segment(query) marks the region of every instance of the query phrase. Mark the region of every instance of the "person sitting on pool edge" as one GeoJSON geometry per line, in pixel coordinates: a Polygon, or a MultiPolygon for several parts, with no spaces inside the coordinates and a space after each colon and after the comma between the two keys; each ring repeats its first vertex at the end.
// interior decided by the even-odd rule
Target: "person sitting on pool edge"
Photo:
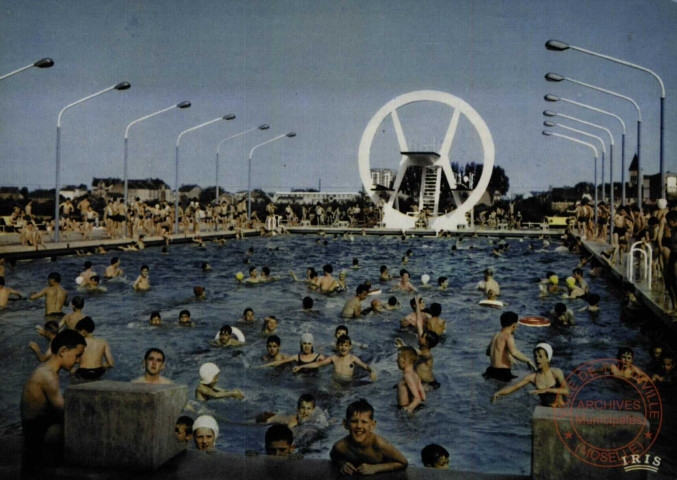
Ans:
{"type": "Polygon", "coordinates": [[[513,385],[507,386],[493,394],[491,398],[492,403],[501,396],[506,396],[522,388],[530,383],[537,388],[528,393],[534,395],[539,395],[542,406],[551,407],[561,407],[566,403],[562,397],[571,394],[561,369],[555,368],[551,368],[550,364],[553,354],[553,349],[548,343],[538,343],[533,351],[534,360],[537,366],[536,372],[528,375],[513,385]]]}
{"type": "Polygon", "coordinates": [[[368,475],[385,472],[404,470],[408,466],[407,458],[385,439],[374,433],[376,426],[373,407],[363,398],[350,404],[346,411],[346,417],[343,421],[343,426],[350,433],[334,444],[330,453],[331,460],[340,470],[341,474],[348,475],[356,474],[368,475]]]}
{"type": "Polygon", "coordinates": [[[195,446],[198,450],[203,451],[208,453],[215,452],[216,448],[215,444],[219,434],[219,428],[215,419],[209,415],[201,415],[193,423],[193,438],[195,446]]]}
{"type": "Polygon", "coordinates": [[[501,331],[494,335],[486,350],[486,355],[490,356],[490,365],[483,375],[486,378],[493,378],[500,381],[508,382],[515,378],[511,371],[511,357],[526,363],[534,370],[536,370],[535,365],[516,347],[514,339],[514,334],[518,326],[518,315],[510,310],[502,314],[500,318],[501,327],[501,331]]]}
{"type": "Polygon", "coordinates": [[[232,390],[225,390],[216,385],[218,381],[220,373],[220,369],[216,364],[209,362],[202,364],[199,370],[200,379],[200,383],[195,391],[195,398],[199,401],[206,401],[214,399],[231,398],[241,399],[245,396],[243,392],[236,388],[232,390]]]}

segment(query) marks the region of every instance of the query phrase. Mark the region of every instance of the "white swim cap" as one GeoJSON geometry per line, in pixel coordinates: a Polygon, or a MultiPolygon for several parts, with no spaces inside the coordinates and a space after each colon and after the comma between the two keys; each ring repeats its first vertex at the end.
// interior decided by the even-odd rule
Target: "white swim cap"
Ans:
{"type": "Polygon", "coordinates": [[[535,349],[540,349],[538,348],[545,350],[546,354],[549,361],[551,360],[553,355],[553,351],[552,347],[548,344],[543,342],[536,345],[535,349]]]}
{"type": "Polygon", "coordinates": [[[428,284],[428,283],[430,280],[430,276],[427,274],[423,274],[421,277],[421,281],[423,285],[428,284]]]}
{"type": "Polygon", "coordinates": [[[301,343],[314,343],[314,338],[312,334],[310,333],[303,333],[301,337],[301,343]]]}
{"type": "Polygon", "coordinates": [[[661,198],[657,200],[657,205],[659,208],[660,209],[665,209],[667,206],[667,200],[663,198],[661,198]]]}
{"type": "Polygon", "coordinates": [[[219,367],[213,363],[210,362],[203,364],[200,368],[199,372],[201,383],[207,385],[213,383],[214,379],[220,372],[219,367]]]}
{"type": "Polygon", "coordinates": [[[219,432],[219,428],[217,423],[215,419],[211,416],[207,415],[203,415],[194,420],[192,428],[194,433],[198,428],[204,428],[211,429],[214,435],[214,440],[216,440],[218,436],[219,432]]]}

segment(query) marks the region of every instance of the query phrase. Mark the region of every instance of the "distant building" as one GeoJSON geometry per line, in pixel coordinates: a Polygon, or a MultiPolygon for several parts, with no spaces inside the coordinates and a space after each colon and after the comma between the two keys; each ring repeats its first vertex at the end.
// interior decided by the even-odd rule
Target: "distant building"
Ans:
{"type": "MultiPolygon", "coordinates": [[[[138,197],[142,202],[155,201],[173,201],[172,189],[162,180],[158,179],[146,179],[144,180],[132,179],[128,181],[128,197],[130,200],[138,197]]],[[[124,196],[124,184],[123,180],[116,178],[108,178],[102,179],[94,178],[92,181],[92,194],[106,200],[111,197],[120,197],[124,196]]]]}
{"type": "Polygon", "coordinates": [[[272,201],[275,203],[293,203],[310,205],[320,203],[330,203],[334,201],[340,202],[345,201],[353,201],[360,197],[359,193],[314,192],[308,191],[295,191],[293,192],[277,192],[272,195],[272,201]]]}
{"type": "Polygon", "coordinates": [[[370,170],[371,177],[373,185],[380,185],[385,187],[390,188],[395,177],[395,171],[390,169],[382,168],[374,168],[370,170]]]}
{"type": "Polygon", "coordinates": [[[197,185],[184,185],[179,188],[179,199],[186,198],[190,200],[198,200],[202,192],[202,188],[197,185]]]}
{"type": "Polygon", "coordinates": [[[12,200],[20,200],[24,198],[20,191],[19,187],[0,187],[0,199],[7,200],[11,199],[12,200]]]}

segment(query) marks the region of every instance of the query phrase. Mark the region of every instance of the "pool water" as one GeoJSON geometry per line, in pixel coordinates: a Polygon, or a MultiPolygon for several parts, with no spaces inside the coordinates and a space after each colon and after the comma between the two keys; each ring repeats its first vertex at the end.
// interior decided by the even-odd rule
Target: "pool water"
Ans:
{"type": "MultiPolygon", "coordinates": [[[[501,311],[476,305],[482,297],[475,287],[485,268],[492,267],[507,308],[523,315],[546,315],[560,298],[539,298],[536,280],[552,269],[563,282],[577,264],[577,256],[542,248],[539,240],[530,251],[529,241],[507,240],[511,248],[498,259],[490,254],[497,239],[466,239],[452,252],[456,239],[438,238],[401,239],[397,237],[358,236],[350,239],[327,237],[327,246],[316,236],[290,236],[268,239],[254,238],[200,247],[193,245],[172,246],[167,256],[154,247],[141,252],[113,252],[100,256],[59,258],[55,263],[46,260],[22,261],[6,274],[7,285],[27,294],[44,288],[49,271],[59,271],[71,298],[77,292],[75,281],[85,260],[91,260],[100,275],[114,255],[119,256],[126,276],[106,283],[107,293],[85,294],[85,314],[95,319],[96,335],[109,340],[117,364],[103,378],[125,382],[143,374],[142,357],[148,347],[162,348],[166,355],[165,376],[188,386],[191,399],[199,382],[198,368],[205,362],[215,362],[221,369],[219,387],[242,389],[247,397],[243,400],[226,399],[190,405],[216,417],[222,430],[216,445],[223,451],[263,450],[264,427],[255,425],[252,420],[263,411],[295,414],[296,399],[303,393],[313,393],[331,420],[326,434],[303,450],[307,458],[327,458],[332,444],[346,434],[341,423],[347,404],[364,397],[376,408],[377,432],[393,443],[415,465],[420,465],[420,451],[427,443],[440,443],[450,451],[452,469],[529,475],[531,467],[531,415],[539,400],[528,394],[530,386],[491,405],[490,396],[504,384],[481,377],[489,362],[484,349],[498,330],[501,311]],[[340,311],[359,283],[368,280],[385,291],[395,284],[379,285],[379,268],[383,263],[395,275],[407,248],[414,250],[407,267],[416,286],[422,274],[430,275],[433,288],[420,290],[427,304],[439,302],[448,325],[446,336],[434,350],[434,372],[442,387],[428,395],[427,405],[411,417],[397,409],[395,384],[402,378],[396,362],[395,338],[402,337],[409,345],[416,345],[415,333],[399,331],[399,320],[409,312],[410,294],[395,293],[403,308],[354,320],[340,319],[340,311]],[[332,355],[334,327],[347,323],[354,344],[353,353],[376,369],[380,378],[374,383],[358,368],[355,381],[347,386],[335,382],[330,365],[316,374],[292,375],[291,368],[259,369],[266,339],[259,333],[265,316],[277,315],[283,354],[298,353],[300,334],[310,332],[315,336],[315,352],[332,355]],[[306,267],[313,266],[319,271],[324,263],[333,264],[335,278],[343,268],[348,272],[348,292],[330,296],[308,292],[303,282],[291,282],[289,269],[303,279],[306,267]],[[208,344],[223,323],[239,326],[247,337],[247,346],[229,349],[213,348],[208,344]],[[247,273],[246,257],[259,268],[268,265],[280,281],[254,286],[237,285],[233,276],[240,271],[247,273]],[[149,265],[152,290],[137,294],[131,287],[143,263],[149,265]],[[301,312],[302,297],[311,295],[321,315],[314,317],[301,312]],[[193,329],[177,326],[181,309],[188,309],[196,325],[193,329]],[[257,323],[252,326],[237,323],[246,307],[254,308],[257,323]],[[149,327],[148,320],[152,310],[161,311],[163,327],[149,327]],[[192,300],[192,288],[198,285],[206,287],[207,300],[192,300]],[[436,290],[436,279],[443,275],[449,278],[448,291],[436,290]],[[353,258],[359,258],[360,270],[350,270],[353,258]],[[203,273],[201,263],[208,262],[213,270],[203,273]],[[255,253],[245,256],[251,246],[255,253]]],[[[567,330],[519,327],[515,336],[518,348],[529,357],[536,343],[547,340],[555,350],[552,366],[562,368],[566,376],[575,367],[592,359],[615,357],[618,345],[629,345],[635,350],[635,363],[641,367],[648,363],[649,338],[637,325],[620,323],[620,292],[604,279],[585,275],[592,292],[601,295],[601,314],[594,324],[585,313],[576,312],[577,326],[567,330]]],[[[36,339],[33,326],[43,323],[43,300],[13,302],[0,315],[0,376],[0,427],[10,431],[19,419],[18,403],[22,386],[37,362],[27,343],[36,339]]],[[[512,372],[522,376],[529,372],[521,362],[512,372]]],[[[571,310],[586,305],[581,299],[568,304],[571,310]]],[[[47,343],[41,337],[38,341],[43,351],[47,343]]],[[[67,374],[62,374],[62,386],[67,384],[67,374]]],[[[390,294],[385,293],[379,297],[384,303],[390,294]]]]}

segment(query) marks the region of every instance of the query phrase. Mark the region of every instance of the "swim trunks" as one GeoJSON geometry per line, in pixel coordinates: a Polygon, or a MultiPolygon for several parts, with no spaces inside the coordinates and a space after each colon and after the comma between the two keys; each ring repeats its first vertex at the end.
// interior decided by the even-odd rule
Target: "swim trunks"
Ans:
{"type": "Polygon", "coordinates": [[[81,380],[92,381],[97,380],[101,378],[107,369],[103,367],[93,368],[85,368],[79,367],[74,375],[81,380]]]}
{"type": "Polygon", "coordinates": [[[51,312],[53,313],[46,314],[45,317],[46,320],[59,320],[66,315],[62,312],[51,312]]]}
{"type": "Polygon", "coordinates": [[[511,368],[494,368],[496,367],[488,367],[483,375],[486,378],[492,378],[497,380],[502,381],[508,382],[517,377],[511,373],[511,368]]]}

